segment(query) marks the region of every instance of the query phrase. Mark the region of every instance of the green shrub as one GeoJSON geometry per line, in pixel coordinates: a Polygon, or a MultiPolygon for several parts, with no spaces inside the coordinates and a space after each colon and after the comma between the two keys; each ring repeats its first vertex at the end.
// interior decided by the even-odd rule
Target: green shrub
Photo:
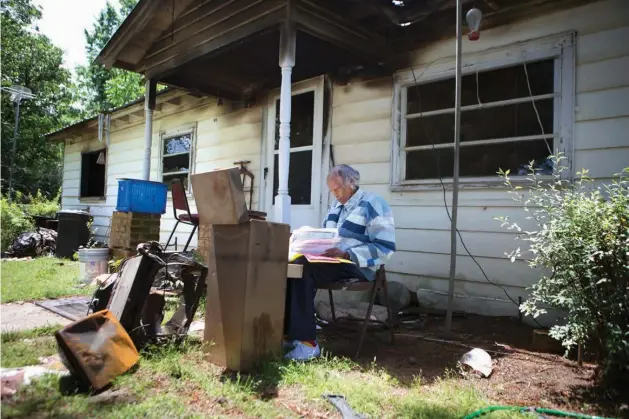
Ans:
{"type": "MultiPolygon", "coordinates": [[[[520,306],[523,313],[536,317],[545,312],[544,306],[558,308],[566,313],[565,324],[552,327],[550,333],[568,349],[578,344],[589,344],[588,348],[598,355],[600,377],[609,384],[629,375],[629,177],[629,167],[610,184],[596,187],[586,170],[577,174],[577,181],[569,182],[562,177],[561,156],[553,156],[555,172],[551,180],[541,178],[530,165],[527,178],[530,187],[524,194],[522,187],[513,185],[508,172],[500,172],[515,199],[521,203],[537,227],[534,231],[526,231],[505,217],[502,224],[521,233],[520,239],[529,243],[533,258],[530,265],[544,267],[549,271],[531,288],[531,297],[520,306]]],[[[522,253],[519,249],[508,255],[513,259],[522,253]]]]}
{"type": "Polygon", "coordinates": [[[9,202],[5,197],[1,198],[0,208],[1,212],[1,248],[4,252],[13,241],[16,238],[22,233],[29,231],[33,231],[35,227],[33,217],[39,216],[46,217],[54,217],[59,209],[59,202],[60,194],[50,199],[46,198],[39,190],[34,196],[30,195],[23,195],[17,191],[13,201],[9,202]]]}
{"type": "Polygon", "coordinates": [[[10,202],[3,196],[0,203],[1,229],[0,235],[1,239],[1,244],[0,244],[2,251],[5,251],[17,236],[22,233],[33,229],[34,225],[33,221],[27,215],[24,211],[21,204],[19,204],[15,201],[10,202]]]}
{"type": "Polygon", "coordinates": [[[35,196],[29,195],[26,199],[26,204],[24,205],[24,209],[27,214],[32,217],[38,216],[54,218],[59,210],[60,192],[52,199],[48,199],[38,190],[35,196]]]}

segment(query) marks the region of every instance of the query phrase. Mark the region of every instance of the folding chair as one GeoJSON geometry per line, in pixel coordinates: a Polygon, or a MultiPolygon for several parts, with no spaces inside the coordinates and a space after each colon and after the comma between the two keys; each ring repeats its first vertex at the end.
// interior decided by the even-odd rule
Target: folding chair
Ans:
{"type": "Polygon", "coordinates": [[[337,282],[322,286],[317,289],[327,289],[329,295],[330,305],[333,323],[338,323],[336,316],[333,298],[333,290],[350,291],[370,291],[370,303],[364,320],[352,319],[344,319],[347,320],[355,320],[363,322],[359,338],[358,348],[355,357],[359,358],[367,328],[370,323],[384,325],[388,330],[390,334],[390,342],[394,344],[393,318],[388,296],[386,275],[384,266],[380,266],[376,273],[375,281],[343,282],[337,282]],[[377,293],[381,288],[384,293],[385,305],[387,309],[387,321],[385,322],[370,319],[377,293]]]}
{"type": "Polygon", "coordinates": [[[165,250],[167,249],[179,223],[193,226],[193,229],[189,237],[183,250],[185,253],[199,225],[199,218],[198,214],[191,214],[184,185],[182,179],[176,178],[171,182],[172,188],[171,192],[173,204],[174,217],[177,221],[172,231],[164,248],[165,250]],[[180,211],[185,211],[186,213],[179,215],[177,213],[178,209],[180,211]]]}

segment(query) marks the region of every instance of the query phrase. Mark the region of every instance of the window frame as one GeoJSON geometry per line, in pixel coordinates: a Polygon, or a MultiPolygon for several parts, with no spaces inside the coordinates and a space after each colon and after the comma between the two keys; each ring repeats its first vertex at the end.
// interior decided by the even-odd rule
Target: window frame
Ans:
{"type": "Polygon", "coordinates": [[[101,147],[97,149],[88,149],[82,150],[80,154],[81,158],[80,168],[79,173],[80,178],[79,185],[79,191],[78,193],[80,202],[102,202],[106,200],[107,194],[108,172],[109,151],[107,147],[101,147]],[[84,155],[91,154],[98,154],[102,152],[105,152],[104,179],[103,196],[82,196],[82,180],[84,167],[83,163],[83,159],[84,155]]]}
{"type": "MultiPolygon", "coordinates": [[[[164,143],[166,140],[190,134],[191,136],[191,142],[189,154],[188,186],[186,189],[186,195],[191,198],[192,194],[191,176],[195,173],[195,162],[197,139],[196,133],[197,129],[196,124],[193,125],[182,127],[178,129],[169,131],[160,131],[159,152],[159,182],[164,183],[163,175],[169,175],[163,172],[163,165],[164,167],[163,159],[168,156],[164,154],[164,143]]],[[[172,200],[172,194],[170,192],[167,199],[172,200]]],[[[170,172],[170,174],[174,174],[174,172],[170,172]]]]}
{"type": "MultiPolygon", "coordinates": [[[[566,163],[569,169],[562,176],[573,179],[573,137],[575,89],[575,79],[574,32],[562,34],[495,48],[463,56],[462,76],[520,65],[524,63],[554,59],[554,126],[553,130],[555,134],[553,148],[562,152],[567,159],[566,163]]],[[[406,151],[404,145],[406,141],[406,93],[408,88],[416,85],[415,78],[421,84],[425,84],[453,78],[455,74],[455,64],[454,57],[447,57],[419,67],[396,72],[394,79],[392,122],[391,189],[395,191],[421,190],[442,188],[442,181],[446,188],[451,188],[453,181],[452,177],[443,178],[406,180],[406,151]]],[[[504,187],[502,180],[497,176],[462,177],[458,180],[462,187],[471,188],[504,187]]],[[[525,182],[525,177],[511,177],[513,183],[525,182]]]]}

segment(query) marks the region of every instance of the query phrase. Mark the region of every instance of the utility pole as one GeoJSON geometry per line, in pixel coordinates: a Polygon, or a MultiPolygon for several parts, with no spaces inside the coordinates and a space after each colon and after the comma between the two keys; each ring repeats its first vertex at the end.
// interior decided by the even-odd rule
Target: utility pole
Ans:
{"type": "Polygon", "coordinates": [[[15,104],[15,118],[14,133],[12,145],[12,150],[9,170],[8,191],[7,195],[10,202],[13,196],[13,180],[15,165],[15,159],[17,142],[19,130],[20,108],[21,101],[35,98],[30,89],[17,85],[2,89],[11,94],[11,99],[15,104]]]}

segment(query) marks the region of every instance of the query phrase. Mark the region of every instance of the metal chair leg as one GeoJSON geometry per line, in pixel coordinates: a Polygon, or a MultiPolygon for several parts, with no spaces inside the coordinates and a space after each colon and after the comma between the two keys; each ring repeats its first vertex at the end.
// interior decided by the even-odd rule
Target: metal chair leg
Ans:
{"type": "Polygon", "coordinates": [[[196,225],[194,225],[193,229],[189,237],[183,250],[183,252],[186,252],[190,242],[195,233],[198,226],[196,225]]]}
{"type": "Polygon", "coordinates": [[[333,298],[333,293],[331,289],[328,289],[331,311],[333,322],[336,322],[336,318],[335,309],[333,298]]]}
{"type": "Polygon", "coordinates": [[[384,292],[385,303],[387,310],[387,327],[389,331],[391,338],[391,343],[394,344],[395,336],[393,330],[393,314],[391,309],[390,302],[388,295],[388,287],[386,279],[383,279],[382,284],[383,294],[384,292]]]}
{"type": "Polygon", "coordinates": [[[360,334],[358,347],[356,355],[356,358],[358,358],[362,347],[365,335],[372,312],[373,307],[377,291],[377,280],[375,280],[372,288],[370,304],[366,315],[364,324],[360,334]]]}
{"type": "Polygon", "coordinates": [[[174,234],[178,225],[180,222],[178,219],[170,235],[164,248],[164,250],[168,250],[167,249],[174,234]]]}

